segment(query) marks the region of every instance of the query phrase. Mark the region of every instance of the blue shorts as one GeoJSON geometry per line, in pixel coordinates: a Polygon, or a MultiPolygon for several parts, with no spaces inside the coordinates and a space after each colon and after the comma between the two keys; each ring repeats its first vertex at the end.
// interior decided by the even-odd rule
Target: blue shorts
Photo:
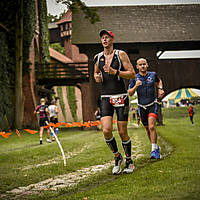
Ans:
{"type": "Polygon", "coordinates": [[[114,111],[115,109],[117,116],[117,120],[120,121],[128,121],[129,109],[129,99],[127,95],[124,95],[124,106],[118,107],[114,107],[110,102],[110,98],[108,97],[101,97],[100,112],[101,117],[108,116],[109,116],[113,117],[114,111]]]}
{"type": "Polygon", "coordinates": [[[158,111],[159,105],[156,103],[153,104],[153,105],[146,107],[146,109],[144,109],[144,108],[139,106],[138,109],[139,115],[144,126],[148,126],[148,118],[150,117],[154,117],[156,120],[158,115],[158,111]]]}

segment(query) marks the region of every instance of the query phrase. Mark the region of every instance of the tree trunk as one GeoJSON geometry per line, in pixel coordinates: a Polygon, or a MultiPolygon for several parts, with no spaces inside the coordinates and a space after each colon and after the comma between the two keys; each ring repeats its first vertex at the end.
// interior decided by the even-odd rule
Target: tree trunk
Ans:
{"type": "Polygon", "coordinates": [[[15,127],[19,129],[23,128],[22,127],[23,117],[24,104],[23,91],[22,77],[23,65],[23,0],[18,0],[18,11],[16,14],[16,63],[15,82],[15,127]]]}

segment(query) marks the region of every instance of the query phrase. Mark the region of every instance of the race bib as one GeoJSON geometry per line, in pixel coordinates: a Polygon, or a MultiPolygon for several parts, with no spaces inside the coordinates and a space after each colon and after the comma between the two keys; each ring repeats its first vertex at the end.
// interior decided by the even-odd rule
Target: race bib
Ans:
{"type": "Polygon", "coordinates": [[[123,96],[111,96],[110,99],[110,103],[115,107],[120,107],[124,106],[124,100],[123,96]]]}

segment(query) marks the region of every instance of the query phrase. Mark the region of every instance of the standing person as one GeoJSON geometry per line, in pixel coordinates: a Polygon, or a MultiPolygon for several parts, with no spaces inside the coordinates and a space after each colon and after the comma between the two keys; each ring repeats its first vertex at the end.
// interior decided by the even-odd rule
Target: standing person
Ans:
{"type": "Polygon", "coordinates": [[[160,101],[163,96],[164,96],[164,92],[162,83],[161,79],[157,76],[156,72],[151,72],[147,71],[148,67],[147,59],[141,58],[137,60],[136,68],[140,71],[136,74],[136,78],[134,80],[130,80],[129,88],[128,92],[131,97],[137,90],[138,100],[138,109],[140,116],[142,122],[146,130],[149,139],[152,145],[152,150],[150,158],[153,159],[160,159],[160,149],[158,145],[157,144],[156,121],[158,114],[158,109],[157,94],[160,101]]]}
{"type": "MultiPolygon", "coordinates": [[[[58,109],[56,104],[56,100],[52,100],[51,103],[51,104],[48,108],[49,112],[50,122],[51,123],[55,124],[58,123],[58,115],[57,117],[58,113],[58,109]]],[[[52,128],[54,131],[55,129],[55,134],[57,135],[59,130],[57,126],[54,130],[54,128],[53,126],[52,128]]],[[[51,131],[52,141],[55,141],[55,138],[52,132],[51,131]]]]}
{"type": "Polygon", "coordinates": [[[100,108],[101,116],[101,120],[104,137],[107,144],[113,153],[115,158],[115,165],[112,171],[113,174],[121,174],[121,166],[124,160],[122,155],[119,153],[117,145],[115,138],[112,133],[113,127],[113,117],[114,111],[116,111],[117,117],[117,122],[118,130],[126,156],[126,165],[123,173],[129,173],[133,172],[134,167],[133,162],[131,158],[131,139],[128,135],[127,127],[129,107],[129,100],[127,91],[125,86],[124,79],[134,79],[135,75],[135,72],[127,54],[124,51],[115,49],[113,48],[114,36],[113,32],[106,30],[101,30],[100,33],[101,42],[104,49],[101,53],[97,54],[94,59],[94,78],[97,83],[101,83],[101,103],[100,108]]]}
{"type": "Polygon", "coordinates": [[[194,107],[191,103],[188,110],[188,111],[190,118],[190,120],[192,124],[193,126],[194,124],[193,118],[194,114],[194,107]]]}
{"type": "MultiPolygon", "coordinates": [[[[41,98],[40,102],[40,106],[39,104],[34,111],[34,114],[39,114],[40,116],[40,123],[39,121],[40,127],[40,144],[44,143],[42,141],[42,139],[44,130],[44,126],[47,126],[46,121],[49,122],[48,117],[48,107],[49,106],[45,105],[45,99],[43,98],[41,98]]],[[[47,128],[47,142],[51,143],[51,140],[49,138],[49,128],[47,128]]]]}

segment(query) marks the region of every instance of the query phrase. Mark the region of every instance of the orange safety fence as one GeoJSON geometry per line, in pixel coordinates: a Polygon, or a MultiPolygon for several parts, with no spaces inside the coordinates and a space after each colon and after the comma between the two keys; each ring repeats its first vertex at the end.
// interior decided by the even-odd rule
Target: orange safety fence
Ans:
{"type": "MultiPolygon", "coordinates": [[[[91,127],[100,125],[102,123],[99,121],[89,121],[87,122],[82,122],[84,123],[78,122],[67,123],[59,122],[55,124],[51,123],[50,123],[46,126],[43,127],[45,128],[52,127],[56,128],[64,125],[66,128],[77,127],[91,127]]],[[[12,133],[8,132],[9,133],[4,132],[0,132],[0,135],[7,139],[12,133]]],[[[31,134],[34,134],[38,132],[38,131],[27,129],[23,129],[27,132],[31,134]]],[[[16,129],[15,131],[20,138],[21,138],[21,136],[20,132],[16,129]]],[[[113,123],[116,123],[117,121],[118,120],[113,120],[113,123]]]]}
{"type": "Polygon", "coordinates": [[[31,134],[34,134],[38,132],[38,131],[28,129],[24,129],[25,131],[31,134]]]}
{"type": "Polygon", "coordinates": [[[8,132],[10,133],[3,132],[0,132],[0,135],[7,139],[12,133],[8,132]]]}

